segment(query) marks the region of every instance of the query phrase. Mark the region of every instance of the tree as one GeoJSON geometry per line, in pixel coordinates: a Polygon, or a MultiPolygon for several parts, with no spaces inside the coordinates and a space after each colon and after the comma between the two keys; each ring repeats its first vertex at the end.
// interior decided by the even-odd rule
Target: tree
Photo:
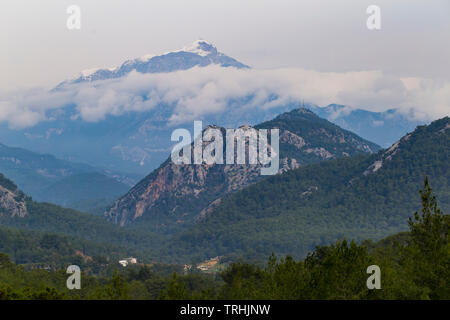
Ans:
{"type": "Polygon", "coordinates": [[[445,214],[439,209],[435,195],[433,194],[427,177],[424,182],[424,189],[419,191],[422,199],[422,208],[421,215],[417,212],[414,213],[414,219],[409,218],[409,223],[410,231],[413,243],[409,250],[413,274],[410,276],[416,281],[419,286],[424,288],[428,293],[422,298],[443,299],[448,299],[450,296],[450,246],[448,240],[450,221],[450,216],[445,214]]]}
{"type": "Polygon", "coordinates": [[[112,300],[124,300],[129,299],[129,286],[125,280],[120,277],[119,273],[115,270],[113,275],[112,278],[107,286],[106,290],[108,297],[112,300]]]}
{"type": "Polygon", "coordinates": [[[420,216],[418,212],[414,212],[414,219],[409,218],[409,225],[412,238],[414,243],[425,257],[433,262],[439,260],[440,255],[448,242],[448,233],[449,229],[448,216],[445,216],[438,207],[436,197],[432,194],[432,190],[426,176],[424,183],[424,189],[419,191],[422,199],[422,213],[420,216]]]}
{"type": "Polygon", "coordinates": [[[14,265],[13,264],[10,259],[9,256],[3,253],[0,253],[0,268],[10,268],[14,265]]]}
{"type": "Polygon", "coordinates": [[[317,247],[315,251],[306,258],[305,263],[306,270],[310,273],[309,289],[311,292],[311,298],[316,299],[355,299],[366,298],[369,293],[366,284],[367,275],[366,270],[368,266],[374,264],[366,248],[356,244],[353,240],[350,244],[344,239],[331,246],[325,247],[317,247]]]}
{"type": "Polygon", "coordinates": [[[181,300],[188,299],[188,295],[186,291],[184,281],[178,279],[177,273],[175,272],[174,272],[168,286],[166,291],[161,293],[159,297],[160,300],[181,300]]]}

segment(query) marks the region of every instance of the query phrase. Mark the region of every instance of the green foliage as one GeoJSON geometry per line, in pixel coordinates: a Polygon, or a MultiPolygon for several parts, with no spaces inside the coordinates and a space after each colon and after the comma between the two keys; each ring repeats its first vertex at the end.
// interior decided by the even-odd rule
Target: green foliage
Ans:
{"type": "Polygon", "coordinates": [[[70,209],[63,208],[49,203],[38,203],[28,199],[26,201],[28,212],[24,217],[11,217],[5,214],[0,216],[0,225],[8,226],[12,228],[23,230],[37,231],[43,233],[59,234],[59,235],[84,239],[91,243],[95,242],[100,243],[113,245],[117,247],[128,248],[128,255],[136,255],[136,251],[140,251],[140,256],[149,257],[153,254],[147,249],[157,245],[161,241],[161,237],[144,230],[139,231],[122,228],[107,221],[100,217],[70,209]]]}
{"type": "Polygon", "coordinates": [[[7,253],[15,263],[23,265],[26,269],[35,268],[45,268],[51,270],[55,270],[66,267],[72,264],[79,265],[83,270],[98,274],[102,273],[106,266],[117,264],[117,261],[131,253],[130,249],[106,243],[98,243],[74,237],[66,236],[57,234],[8,228],[0,225],[0,252],[7,253]]]}
{"type": "Polygon", "coordinates": [[[183,281],[179,281],[176,273],[174,273],[168,286],[166,293],[162,292],[161,291],[160,298],[162,300],[184,300],[188,298],[187,293],[185,288],[185,284],[183,281]]]}
{"type": "Polygon", "coordinates": [[[117,271],[115,272],[111,279],[106,287],[106,294],[109,299],[114,300],[125,300],[129,298],[129,286],[125,280],[121,278],[117,271]]]}
{"type": "Polygon", "coordinates": [[[443,213],[438,207],[436,198],[433,194],[427,178],[424,185],[424,189],[420,191],[422,202],[422,212],[420,216],[416,211],[413,219],[409,219],[410,232],[413,243],[410,249],[411,260],[415,262],[411,264],[414,277],[421,287],[427,288],[429,292],[428,297],[434,299],[440,299],[450,296],[450,247],[449,238],[450,216],[443,213]]]}
{"type": "Polygon", "coordinates": [[[414,219],[409,218],[409,223],[412,240],[419,250],[421,254],[431,261],[435,261],[440,258],[448,242],[448,223],[444,222],[449,217],[444,215],[438,207],[436,197],[432,194],[432,190],[429,184],[427,176],[424,185],[424,189],[420,191],[422,202],[422,213],[420,216],[417,211],[414,214],[414,219]]]}
{"type": "Polygon", "coordinates": [[[410,219],[410,232],[392,236],[377,243],[366,241],[360,246],[353,241],[349,244],[346,240],[339,241],[334,245],[317,247],[305,260],[296,262],[288,255],[285,260],[278,261],[273,254],[270,258],[265,269],[247,263],[234,263],[221,275],[225,283],[218,297],[222,299],[419,299],[450,299],[450,253],[448,241],[448,230],[450,226],[450,215],[444,215],[438,205],[426,178],[422,195],[422,215],[414,214],[414,220],[410,219]],[[371,265],[378,265],[381,270],[381,290],[369,290],[366,285],[366,268],[371,265]]]}
{"type": "Polygon", "coordinates": [[[368,168],[385,155],[384,151],[374,155],[365,155],[333,160],[305,166],[279,175],[273,176],[224,198],[219,206],[204,219],[172,239],[160,253],[165,257],[174,257],[185,260],[200,253],[202,259],[214,256],[242,256],[261,260],[272,252],[282,256],[289,254],[296,258],[302,258],[317,246],[326,245],[344,237],[358,241],[368,239],[377,240],[392,234],[408,230],[407,218],[420,207],[420,200],[412,196],[421,186],[426,175],[432,180],[444,210],[450,210],[450,179],[448,161],[450,157],[450,130],[443,130],[449,122],[448,117],[434,122],[428,126],[419,127],[399,144],[390,159],[384,159],[382,166],[375,172],[368,173],[368,168]]]}
{"type": "Polygon", "coordinates": [[[310,286],[313,290],[310,295],[314,299],[353,299],[362,298],[367,294],[367,290],[365,280],[368,276],[365,272],[367,267],[372,264],[365,247],[359,246],[353,241],[349,244],[344,240],[328,247],[318,247],[313,253],[309,255],[305,261],[306,270],[309,271],[311,279],[310,286]]]}

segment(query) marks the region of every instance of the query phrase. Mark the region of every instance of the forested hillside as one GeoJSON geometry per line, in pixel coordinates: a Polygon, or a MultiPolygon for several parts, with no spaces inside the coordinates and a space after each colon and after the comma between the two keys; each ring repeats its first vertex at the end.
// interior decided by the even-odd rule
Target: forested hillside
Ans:
{"type": "Polygon", "coordinates": [[[99,243],[69,236],[64,236],[59,234],[25,230],[0,226],[0,252],[8,255],[11,260],[16,264],[21,265],[28,269],[35,268],[39,268],[53,271],[65,268],[70,265],[74,264],[79,266],[85,271],[98,274],[104,273],[109,265],[117,265],[119,260],[130,255],[136,256],[136,252],[129,248],[125,248],[107,243],[99,243]]]}
{"type": "Polygon", "coordinates": [[[450,216],[444,214],[440,209],[427,179],[420,193],[422,202],[421,211],[413,214],[408,221],[409,231],[389,237],[378,242],[365,241],[361,244],[343,239],[338,240],[335,244],[317,247],[307,255],[306,259],[297,261],[290,256],[280,259],[272,255],[263,267],[243,261],[231,263],[226,269],[217,276],[200,273],[194,270],[181,274],[181,270],[168,266],[146,265],[117,270],[111,275],[99,277],[82,273],[82,290],[68,290],[65,286],[67,275],[63,269],[54,273],[38,269],[27,271],[11,262],[7,255],[0,254],[0,299],[110,299],[115,300],[138,299],[224,299],[228,300],[251,299],[361,299],[365,300],[380,299],[450,299],[450,245],[449,240],[450,216]],[[369,290],[367,286],[367,268],[374,265],[380,268],[380,289],[369,290]],[[171,277],[168,273],[169,269],[174,272],[171,277]]]}
{"type": "Polygon", "coordinates": [[[450,119],[446,117],[427,126],[422,126],[403,138],[389,149],[376,154],[334,160],[311,165],[271,177],[230,196],[200,222],[174,239],[164,250],[162,254],[169,257],[180,257],[194,255],[202,259],[219,255],[236,256],[244,255],[259,258],[274,252],[278,254],[291,254],[295,257],[303,257],[316,246],[332,243],[337,239],[344,237],[360,240],[367,239],[377,239],[407,229],[406,218],[420,206],[419,200],[410,196],[418,189],[426,175],[430,178],[444,210],[450,209],[450,174],[448,160],[450,156],[450,119]]]}
{"type": "MultiPolygon", "coordinates": [[[[45,236],[48,232],[64,239],[78,239],[86,244],[85,248],[95,248],[94,253],[103,245],[105,246],[104,252],[108,251],[108,244],[125,248],[129,253],[139,251],[141,258],[150,258],[154,249],[160,244],[161,238],[150,232],[129,230],[121,228],[100,217],[47,203],[39,203],[34,201],[19,190],[14,183],[0,174],[0,225],[7,226],[19,233],[12,234],[5,231],[10,229],[4,229],[5,234],[17,236],[22,232],[35,231],[40,233],[30,233],[33,238],[45,236]]],[[[24,254],[29,257],[22,262],[31,262],[48,261],[42,257],[40,261],[35,254],[33,260],[30,255],[24,254]]],[[[9,242],[2,245],[13,248],[13,242],[9,242]]],[[[29,250],[33,250],[33,246],[29,246],[29,250]]],[[[19,241],[18,245],[23,242],[19,241]]]]}

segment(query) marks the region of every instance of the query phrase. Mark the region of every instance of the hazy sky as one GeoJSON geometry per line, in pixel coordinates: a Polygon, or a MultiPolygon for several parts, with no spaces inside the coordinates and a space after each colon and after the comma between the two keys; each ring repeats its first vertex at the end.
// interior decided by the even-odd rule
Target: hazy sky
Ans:
{"type": "Polygon", "coordinates": [[[121,65],[124,60],[148,54],[157,54],[181,48],[199,38],[208,40],[216,45],[219,50],[257,69],[278,68],[303,68],[317,71],[336,72],[378,70],[394,76],[429,78],[446,82],[450,80],[450,0],[352,0],[315,0],[309,1],[291,0],[140,0],[39,0],[2,0],[0,6],[0,90],[37,86],[52,86],[84,69],[121,65]],[[380,5],[382,22],[380,31],[369,31],[366,26],[366,8],[372,4],[380,5]],[[81,7],[81,30],[69,31],[66,26],[67,6],[75,4],[81,7]]]}

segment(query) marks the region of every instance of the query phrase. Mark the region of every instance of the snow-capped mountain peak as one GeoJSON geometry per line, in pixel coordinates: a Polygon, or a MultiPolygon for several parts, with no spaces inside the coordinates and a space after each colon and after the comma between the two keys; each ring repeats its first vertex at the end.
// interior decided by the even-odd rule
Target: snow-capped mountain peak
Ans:
{"type": "Polygon", "coordinates": [[[90,68],[92,69],[88,69],[81,71],[80,75],[83,77],[88,77],[90,76],[99,70],[101,69],[99,68],[90,68]]]}
{"type": "Polygon", "coordinates": [[[224,67],[249,68],[248,66],[218,51],[216,47],[211,43],[205,40],[196,40],[191,44],[179,50],[169,52],[159,55],[148,54],[138,58],[125,61],[120,67],[106,68],[96,68],[84,70],[75,78],[61,83],[56,89],[60,88],[67,84],[71,84],[83,82],[89,82],[99,80],[103,80],[122,77],[133,71],[141,73],[159,73],[170,72],[189,69],[195,67],[203,67],[214,64],[224,67]]]}
{"type": "Polygon", "coordinates": [[[209,55],[212,54],[217,54],[218,52],[215,46],[211,43],[205,40],[200,39],[195,41],[190,45],[184,47],[181,51],[194,53],[204,57],[209,55]]]}

